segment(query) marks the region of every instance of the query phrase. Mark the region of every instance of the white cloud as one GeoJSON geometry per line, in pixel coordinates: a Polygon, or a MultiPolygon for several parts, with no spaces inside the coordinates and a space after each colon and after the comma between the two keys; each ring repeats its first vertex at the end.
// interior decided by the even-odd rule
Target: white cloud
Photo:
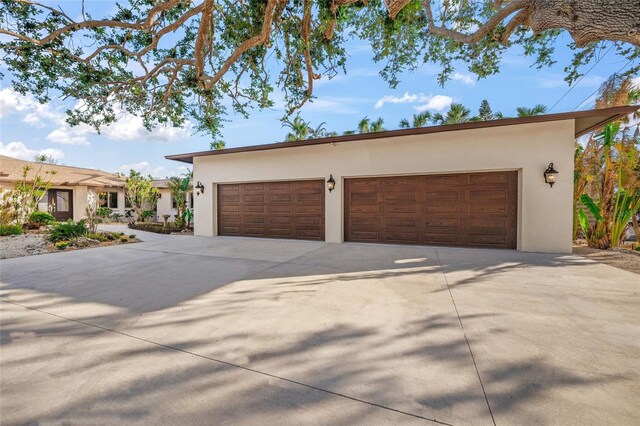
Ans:
{"type": "Polygon", "coordinates": [[[407,103],[420,103],[413,108],[419,112],[423,112],[427,110],[434,110],[439,111],[448,107],[453,101],[452,97],[444,95],[426,95],[422,93],[417,94],[413,94],[406,92],[401,96],[387,95],[377,101],[374,108],[379,108],[388,103],[396,104],[407,103]]]}
{"type": "Polygon", "coordinates": [[[79,129],[73,128],[69,128],[61,127],[54,130],[47,135],[46,139],[54,143],[66,145],[89,145],[86,135],[78,132],[79,129]]]}
{"type": "Polygon", "coordinates": [[[403,103],[412,103],[418,100],[419,98],[425,96],[421,94],[410,94],[406,92],[401,96],[399,97],[391,95],[387,95],[378,100],[375,105],[375,108],[381,108],[386,103],[398,104],[403,103]]]}
{"type": "MultiPolygon", "coordinates": [[[[70,145],[89,145],[89,136],[98,134],[92,127],[84,124],[72,127],[66,123],[66,116],[59,107],[54,107],[52,103],[42,104],[38,103],[32,95],[22,95],[9,88],[0,90],[0,117],[21,113],[23,115],[22,121],[32,126],[42,127],[48,124],[56,127],[47,135],[47,140],[57,144],[70,145]]],[[[142,118],[134,116],[116,106],[115,111],[118,120],[114,123],[101,129],[101,134],[108,139],[125,141],[166,142],[184,139],[190,137],[192,129],[192,123],[188,121],[183,128],[168,126],[160,126],[149,132],[144,126],[142,118]]],[[[83,105],[79,102],[74,107],[79,108],[83,105]]]]}
{"type": "Polygon", "coordinates": [[[29,161],[33,161],[36,155],[44,155],[56,161],[60,161],[64,156],[64,152],[58,149],[51,148],[40,150],[29,149],[24,143],[15,141],[6,144],[0,143],[0,155],[16,158],[29,161]]]}
{"type": "Polygon", "coordinates": [[[431,96],[426,99],[423,104],[413,107],[418,112],[422,112],[430,110],[440,111],[450,106],[453,102],[453,98],[449,96],[443,95],[434,95],[436,96],[431,96]]]}
{"type": "Polygon", "coordinates": [[[0,90],[0,117],[5,117],[12,114],[34,108],[36,103],[34,99],[30,97],[23,96],[9,88],[0,90]]]}
{"type": "Polygon", "coordinates": [[[114,123],[101,129],[101,133],[108,138],[114,140],[131,141],[169,142],[184,139],[190,137],[192,128],[192,124],[188,121],[183,128],[175,127],[168,125],[156,127],[150,132],[144,127],[142,118],[124,112],[119,108],[114,108],[119,119],[114,123]]]}
{"type": "Polygon", "coordinates": [[[120,173],[128,174],[132,169],[144,175],[150,175],[157,178],[161,175],[164,168],[163,166],[153,167],[148,161],[142,161],[142,162],[130,164],[125,164],[120,166],[119,169],[120,173]]]}
{"type": "Polygon", "coordinates": [[[461,82],[464,84],[474,86],[476,83],[476,81],[471,75],[458,72],[456,72],[451,76],[452,80],[461,82]]]}

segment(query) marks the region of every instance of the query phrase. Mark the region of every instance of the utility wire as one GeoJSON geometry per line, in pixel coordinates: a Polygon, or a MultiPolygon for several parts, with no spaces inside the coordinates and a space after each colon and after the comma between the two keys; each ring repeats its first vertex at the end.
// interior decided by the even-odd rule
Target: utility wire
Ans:
{"type": "MultiPolygon", "coordinates": [[[[598,87],[590,94],[579,104],[571,111],[574,111],[580,107],[596,93],[601,88],[599,87],[598,87]]],[[[633,62],[633,59],[631,59],[621,68],[616,72],[613,74],[615,75],[620,73],[629,65],[633,62]]]]}
{"type": "Polygon", "coordinates": [[[569,94],[593,69],[615,46],[615,44],[613,44],[601,57],[597,59],[595,63],[588,69],[586,73],[581,76],[575,83],[575,84],[568,89],[553,105],[548,111],[550,112],[569,94]]]}

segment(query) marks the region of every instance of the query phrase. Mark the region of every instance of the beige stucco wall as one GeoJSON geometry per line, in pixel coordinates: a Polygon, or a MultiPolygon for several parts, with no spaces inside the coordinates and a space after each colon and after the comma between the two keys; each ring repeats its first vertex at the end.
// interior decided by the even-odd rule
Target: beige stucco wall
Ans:
{"type": "Polygon", "coordinates": [[[337,243],[343,241],[343,179],[348,177],[483,171],[519,170],[518,233],[518,250],[537,252],[570,253],[572,246],[572,213],[574,120],[559,121],[400,137],[293,148],[199,157],[194,158],[194,182],[201,181],[205,186],[205,192],[196,198],[194,212],[196,235],[216,236],[216,183],[303,179],[327,179],[331,173],[338,183],[332,193],[326,192],[326,241],[337,243]],[[557,183],[551,188],[544,182],[543,172],[551,161],[559,172],[557,183]]]}

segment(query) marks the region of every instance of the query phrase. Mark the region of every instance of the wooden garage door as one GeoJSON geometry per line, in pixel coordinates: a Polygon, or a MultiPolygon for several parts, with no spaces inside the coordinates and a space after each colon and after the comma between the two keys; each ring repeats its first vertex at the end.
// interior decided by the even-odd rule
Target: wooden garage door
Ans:
{"type": "Polygon", "coordinates": [[[517,192],[517,171],[480,173],[345,179],[345,240],[356,242],[376,242],[508,248],[516,248],[517,192]]]}
{"type": "Polygon", "coordinates": [[[316,181],[295,181],[228,184],[218,185],[218,235],[233,236],[243,236],[316,240],[324,240],[324,180],[316,181]]]}

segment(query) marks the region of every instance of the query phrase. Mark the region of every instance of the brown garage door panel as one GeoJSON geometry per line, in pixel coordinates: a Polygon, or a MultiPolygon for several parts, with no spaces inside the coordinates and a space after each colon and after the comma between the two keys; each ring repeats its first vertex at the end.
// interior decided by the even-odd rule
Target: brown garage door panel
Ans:
{"type": "Polygon", "coordinates": [[[365,242],[402,243],[511,248],[516,248],[517,193],[517,171],[480,173],[345,179],[345,241],[365,242]]]}
{"type": "Polygon", "coordinates": [[[218,185],[218,235],[301,239],[318,240],[324,240],[324,181],[297,181],[275,182],[232,184],[224,184],[218,185]]]}

